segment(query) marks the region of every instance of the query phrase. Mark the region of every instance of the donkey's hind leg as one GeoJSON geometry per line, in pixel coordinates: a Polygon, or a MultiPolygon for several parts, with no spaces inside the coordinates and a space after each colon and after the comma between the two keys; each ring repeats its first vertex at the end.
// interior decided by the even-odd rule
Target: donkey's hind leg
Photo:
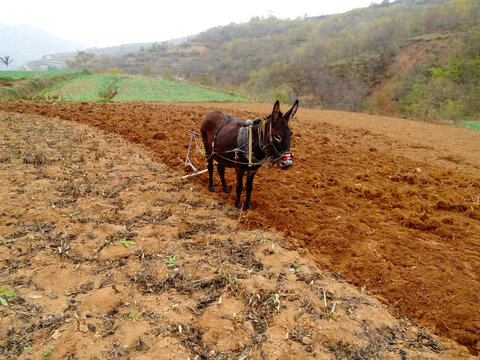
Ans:
{"type": "Polygon", "coordinates": [[[229,194],[231,192],[226,183],[224,174],[225,172],[225,166],[221,165],[222,164],[217,164],[217,167],[218,171],[222,184],[223,189],[225,193],[229,194]]]}
{"type": "Polygon", "coordinates": [[[208,159],[208,167],[207,165],[209,176],[209,184],[208,188],[210,192],[214,192],[213,176],[214,166],[213,162],[213,158],[210,156],[208,159]]]}
{"type": "Polygon", "coordinates": [[[237,179],[236,192],[236,197],[235,206],[240,209],[241,208],[240,201],[241,195],[243,188],[243,177],[244,171],[240,166],[236,166],[236,175],[237,179]]]}
{"type": "Polygon", "coordinates": [[[252,170],[254,171],[248,171],[247,173],[246,186],[246,198],[245,207],[250,210],[253,210],[253,206],[251,204],[251,195],[253,187],[253,180],[257,170],[252,170]]]}

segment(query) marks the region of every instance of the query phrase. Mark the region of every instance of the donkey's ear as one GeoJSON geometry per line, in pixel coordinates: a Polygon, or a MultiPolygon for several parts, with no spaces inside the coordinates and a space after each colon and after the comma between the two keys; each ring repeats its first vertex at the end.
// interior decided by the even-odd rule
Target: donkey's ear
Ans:
{"type": "Polygon", "coordinates": [[[280,114],[280,102],[277,100],[274,105],[272,113],[272,122],[275,122],[278,118],[280,114]]]}
{"type": "Polygon", "coordinates": [[[284,117],[288,119],[288,120],[292,119],[297,111],[299,102],[300,101],[296,100],[292,107],[284,114],[284,117]]]}

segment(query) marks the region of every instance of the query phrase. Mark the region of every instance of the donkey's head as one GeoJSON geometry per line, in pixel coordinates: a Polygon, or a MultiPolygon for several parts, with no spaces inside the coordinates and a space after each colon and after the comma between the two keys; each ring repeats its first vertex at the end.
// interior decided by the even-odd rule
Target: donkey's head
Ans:
{"type": "Polygon", "coordinates": [[[271,122],[268,151],[269,157],[273,159],[273,162],[278,164],[281,169],[287,169],[293,165],[293,156],[290,150],[290,140],[292,133],[289,127],[289,121],[295,114],[298,108],[298,100],[296,100],[292,107],[287,112],[283,114],[280,111],[280,106],[279,101],[276,101],[271,116],[271,122]]]}

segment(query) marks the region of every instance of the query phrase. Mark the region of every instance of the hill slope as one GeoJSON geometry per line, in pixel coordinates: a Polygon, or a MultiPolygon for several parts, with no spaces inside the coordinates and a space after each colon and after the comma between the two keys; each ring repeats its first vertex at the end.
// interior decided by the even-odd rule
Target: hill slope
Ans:
{"type": "MultiPolygon", "coordinates": [[[[123,44],[115,46],[103,48],[99,48],[95,47],[86,49],[85,51],[96,55],[99,61],[99,68],[106,69],[115,66],[113,58],[118,58],[128,54],[140,51],[145,48],[156,46],[156,43],[148,42],[146,43],[137,43],[123,44]]],[[[30,70],[47,70],[52,68],[59,69],[67,68],[66,61],[71,60],[75,57],[76,52],[64,52],[62,53],[49,53],[41,58],[25,63],[21,69],[30,70]]],[[[164,46],[172,46],[177,45],[187,40],[187,38],[180,38],[176,39],[173,39],[163,42],[164,46]]],[[[84,48],[76,48],[78,50],[84,48]]]]}
{"type": "MultiPolygon", "coordinates": [[[[351,11],[336,15],[283,20],[274,18],[253,18],[247,23],[217,27],[192,37],[175,46],[176,42],[157,44],[134,44],[108,49],[90,49],[98,55],[93,67],[104,69],[119,67],[128,73],[161,76],[170,80],[185,80],[240,93],[250,98],[266,101],[276,98],[288,103],[299,97],[303,106],[384,114],[394,114],[431,121],[458,122],[478,121],[480,114],[480,5],[477,0],[398,0],[351,11]]],[[[64,53],[60,59],[45,59],[40,66],[47,66],[48,61],[65,62],[64,53]]],[[[473,123],[471,127],[478,127],[479,123],[473,123]]]]}
{"type": "Polygon", "coordinates": [[[475,0],[401,0],[391,3],[387,2],[337,15],[290,20],[271,18],[254,18],[247,23],[213,28],[192,38],[184,44],[174,47],[154,46],[115,60],[117,66],[134,73],[147,71],[159,74],[172,74],[191,81],[208,82],[220,88],[239,90],[253,98],[270,101],[274,97],[289,103],[299,96],[304,106],[343,110],[394,113],[430,120],[459,121],[478,118],[480,114],[480,71],[478,66],[480,57],[480,4],[475,0]],[[417,52],[406,69],[402,61],[414,48],[417,52]]]}

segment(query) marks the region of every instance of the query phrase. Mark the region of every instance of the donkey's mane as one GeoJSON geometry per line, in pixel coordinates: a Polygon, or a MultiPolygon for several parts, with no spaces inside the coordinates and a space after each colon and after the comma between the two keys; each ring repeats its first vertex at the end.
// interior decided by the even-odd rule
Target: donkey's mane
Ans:
{"type": "Polygon", "coordinates": [[[270,113],[269,115],[262,118],[257,119],[253,120],[253,125],[255,125],[259,124],[265,120],[270,120],[272,116],[270,113]]]}

